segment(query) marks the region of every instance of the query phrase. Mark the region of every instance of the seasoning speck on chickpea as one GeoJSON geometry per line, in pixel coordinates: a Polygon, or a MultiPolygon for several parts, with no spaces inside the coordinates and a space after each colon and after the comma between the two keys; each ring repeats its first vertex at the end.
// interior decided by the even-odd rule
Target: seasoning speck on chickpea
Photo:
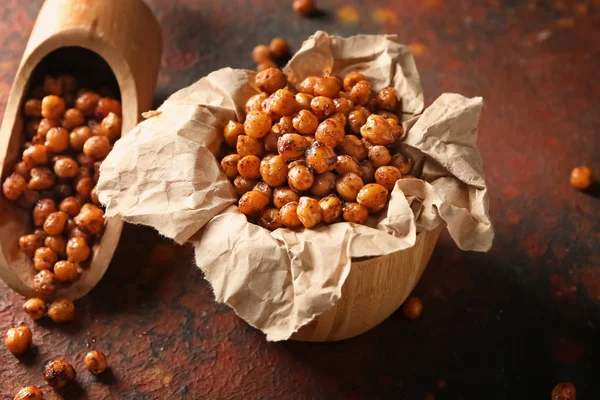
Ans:
{"type": "Polygon", "coordinates": [[[24,353],[28,349],[29,349],[32,343],[32,335],[31,331],[29,327],[24,325],[16,328],[10,328],[7,332],[5,336],[5,344],[7,348],[13,355],[18,356],[24,353]]]}
{"type": "Polygon", "coordinates": [[[75,379],[76,375],[76,371],[68,362],[61,360],[55,360],[47,362],[44,366],[44,378],[49,385],[55,389],[60,389],[66,386],[75,379]]]}

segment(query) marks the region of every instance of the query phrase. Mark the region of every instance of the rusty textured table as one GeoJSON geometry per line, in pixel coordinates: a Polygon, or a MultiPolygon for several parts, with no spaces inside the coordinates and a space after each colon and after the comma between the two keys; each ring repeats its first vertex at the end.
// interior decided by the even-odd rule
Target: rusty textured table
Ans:
{"type": "MultiPolygon", "coordinates": [[[[486,254],[462,253],[444,234],[415,293],[424,299],[425,312],[419,321],[407,321],[397,312],[377,328],[357,338],[335,344],[269,343],[225,306],[214,304],[211,290],[193,263],[192,248],[173,246],[148,229],[128,226],[108,274],[89,296],[78,302],[77,321],[60,327],[46,321],[34,325],[21,310],[23,299],[0,282],[0,332],[23,321],[33,327],[35,350],[20,360],[0,348],[0,397],[9,399],[21,385],[42,384],[41,363],[56,356],[73,362],[79,372],[77,383],[58,395],[45,386],[46,398],[92,399],[424,399],[549,399],[552,387],[559,381],[573,381],[581,399],[600,399],[600,203],[598,186],[584,194],[569,187],[570,168],[586,163],[600,174],[600,1],[426,0],[319,1],[322,11],[313,19],[302,19],[291,11],[290,1],[152,0],[150,4],[160,21],[166,42],[156,100],[159,104],[167,95],[221,66],[252,67],[249,52],[252,46],[278,36],[287,37],[297,49],[303,39],[318,29],[342,35],[385,32],[398,34],[400,41],[411,45],[420,71],[428,105],[444,91],[483,96],[486,101],[480,127],[480,143],[491,195],[491,211],[497,234],[493,250],[486,254]],[[82,368],[83,354],[92,347],[106,351],[112,372],[96,380],[82,368]]],[[[5,102],[41,0],[4,0],[0,9],[0,101],[5,102]]]]}

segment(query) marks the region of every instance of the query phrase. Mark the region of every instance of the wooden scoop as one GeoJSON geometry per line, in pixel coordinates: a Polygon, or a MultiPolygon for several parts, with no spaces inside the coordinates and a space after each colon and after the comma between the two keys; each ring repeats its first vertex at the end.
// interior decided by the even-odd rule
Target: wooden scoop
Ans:
{"type": "MultiPolygon", "coordinates": [[[[139,121],[143,112],[151,108],[159,68],[162,46],[162,40],[159,25],[149,8],[140,0],[47,0],[41,8],[11,90],[0,133],[0,177],[3,181],[12,171],[22,154],[21,147],[24,141],[22,108],[31,86],[46,74],[69,73],[81,77],[97,74],[106,81],[113,81],[121,96],[123,118],[122,133],[130,131],[139,121]]],[[[0,193],[0,276],[11,288],[27,297],[41,297],[32,288],[33,277],[36,272],[31,259],[20,251],[18,243],[19,236],[33,232],[32,211],[19,208],[0,193]]],[[[109,219],[100,241],[93,246],[93,254],[89,266],[73,284],[57,290],[53,297],[80,298],[89,292],[101,278],[109,265],[120,238],[123,223],[117,219],[109,219]]]]}

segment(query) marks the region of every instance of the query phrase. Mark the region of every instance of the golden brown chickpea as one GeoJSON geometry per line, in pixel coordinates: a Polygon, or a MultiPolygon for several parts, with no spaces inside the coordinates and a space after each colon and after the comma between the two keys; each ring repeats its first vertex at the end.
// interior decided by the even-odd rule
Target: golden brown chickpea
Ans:
{"type": "Polygon", "coordinates": [[[120,102],[112,98],[103,97],[99,99],[99,100],[96,106],[95,113],[97,119],[100,120],[106,118],[111,112],[115,114],[120,117],[122,116],[122,107],[120,102]]]}
{"type": "Polygon", "coordinates": [[[268,134],[271,128],[271,118],[267,114],[260,111],[252,111],[246,115],[246,119],[243,126],[244,133],[248,136],[256,139],[260,139],[268,134]]]}
{"type": "Polygon", "coordinates": [[[319,120],[323,120],[335,113],[335,106],[333,100],[327,97],[318,96],[311,99],[311,108],[313,112],[319,120]]]}
{"type": "Polygon", "coordinates": [[[296,200],[285,204],[279,210],[279,215],[282,223],[286,226],[290,228],[298,227],[302,225],[302,223],[299,218],[297,213],[297,209],[299,204],[296,200]]]}
{"type": "Polygon", "coordinates": [[[88,234],[98,234],[102,232],[104,228],[104,224],[105,220],[104,215],[104,211],[100,208],[92,204],[85,204],[81,209],[80,213],[74,218],[76,224],[79,229],[88,234]]]}
{"type": "Polygon", "coordinates": [[[69,261],[63,260],[55,263],[53,269],[55,277],[57,280],[65,282],[71,282],[76,280],[78,276],[78,273],[76,265],[69,261]]]}
{"type": "Polygon", "coordinates": [[[253,188],[257,183],[257,181],[252,179],[247,179],[240,176],[237,176],[234,180],[234,187],[237,195],[240,197],[253,188]]]}
{"type": "MultiPolygon", "coordinates": [[[[62,236],[47,236],[44,240],[44,244],[45,248],[51,249],[57,256],[62,257],[66,257],[66,247],[67,239],[62,236]]],[[[36,251],[36,255],[39,250],[44,248],[41,248],[36,251]]],[[[51,269],[49,268],[40,268],[43,269],[51,269]]]]}
{"type": "Polygon", "coordinates": [[[271,202],[273,194],[273,190],[267,183],[263,182],[258,182],[253,188],[252,190],[257,191],[261,193],[268,199],[269,203],[271,202]]]}
{"type": "Polygon", "coordinates": [[[61,96],[64,90],[63,83],[60,79],[51,76],[47,74],[44,79],[43,87],[44,91],[47,95],[52,95],[61,96]]]}
{"type": "Polygon", "coordinates": [[[66,251],[67,253],[67,259],[72,262],[82,262],[88,259],[91,251],[85,238],[80,236],[72,236],[67,243],[66,251]]]}
{"type": "Polygon", "coordinates": [[[85,201],[89,200],[93,189],[95,186],[94,181],[90,178],[85,177],[78,180],[76,184],[76,188],[75,188],[78,195],[85,201]]]}
{"type": "Polygon", "coordinates": [[[59,206],[59,210],[65,213],[71,217],[75,217],[80,211],[82,206],[81,201],[76,197],[71,196],[64,198],[61,202],[59,206]]]}
{"type": "Polygon", "coordinates": [[[316,83],[319,78],[315,76],[309,76],[299,83],[298,88],[299,92],[314,96],[314,87],[316,83]]]}
{"type": "Polygon", "coordinates": [[[109,139],[105,136],[91,136],[85,143],[83,149],[84,154],[91,157],[96,160],[103,160],[109,153],[111,149],[111,145],[109,139]]]}
{"type": "Polygon", "coordinates": [[[357,195],[360,190],[364,185],[363,181],[359,175],[355,173],[348,173],[336,179],[336,190],[339,195],[347,202],[351,202],[355,201],[357,195]]]}
{"type": "Polygon", "coordinates": [[[355,84],[350,92],[350,97],[355,105],[364,105],[368,103],[371,93],[371,89],[370,84],[366,81],[360,81],[355,84]]]}
{"type": "Polygon", "coordinates": [[[20,389],[14,397],[13,400],[43,400],[43,394],[41,390],[34,386],[28,386],[20,389]]]}
{"type": "Polygon", "coordinates": [[[25,163],[31,168],[32,168],[38,165],[42,165],[47,163],[49,159],[48,155],[48,151],[45,145],[39,144],[34,144],[26,149],[23,153],[23,157],[22,158],[25,163]]]}
{"type": "Polygon", "coordinates": [[[341,176],[351,172],[356,174],[360,176],[361,174],[361,167],[357,160],[350,156],[346,155],[337,156],[335,167],[336,172],[341,176]]]}
{"type": "Polygon", "coordinates": [[[55,127],[50,129],[47,133],[46,137],[45,146],[51,151],[58,153],[65,151],[69,145],[69,134],[67,130],[61,127],[55,127]]]}
{"type": "Polygon", "coordinates": [[[293,126],[293,117],[289,115],[287,116],[283,116],[276,125],[279,129],[279,133],[281,134],[292,133],[296,133],[296,132],[293,126]]]}
{"type": "Polygon", "coordinates": [[[343,81],[343,85],[344,89],[348,92],[350,92],[355,85],[359,82],[363,81],[367,81],[367,78],[362,74],[357,72],[354,72],[347,74],[343,81]]]}
{"type": "Polygon", "coordinates": [[[245,110],[246,114],[247,114],[252,111],[262,111],[262,105],[261,107],[262,102],[268,98],[268,94],[264,92],[260,93],[252,96],[247,102],[245,106],[245,110]]]}
{"type": "Polygon", "coordinates": [[[298,202],[299,198],[298,194],[289,188],[287,187],[280,187],[275,189],[273,195],[273,203],[277,208],[281,208],[286,204],[292,202],[298,202]]]}
{"type": "Polygon", "coordinates": [[[29,188],[35,190],[43,190],[50,189],[55,183],[56,177],[49,168],[43,167],[36,167],[31,169],[31,176],[30,180],[28,184],[29,188]]]}
{"type": "Polygon", "coordinates": [[[341,142],[338,147],[339,153],[351,156],[358,160],[364,160],[368,154],[367,150],[361,140],[355,136],[351,135],[346,135],[341,142]]]}
{"type": "Polygon", "coordinates": [[[285,88],[287,84],[287,78],[281,70],[277,68],[270,68],[265,70],[258,73],[255,78],[255,83],[258,88],[263,91],[269,94],[276,92],[277,90],[285,88]]]}
{"type": "Polygon", "coordinates": [[[72,158],[68,157],[65,157],[58,160],[54,165],[54,171],[59,178],[72,178],[76,177],[79,173],[79,166],[76,161],[72,158]]]}
{"type": "Polygon", "coordinates": [[[14,173],[15,173],[21,176],[26,180],[30,180],[30,175],[31,167],[24,162],[25,161],[20,161],[15,165],[14,169],[14,173]]]}
{"type": "Polygon", "coordinates": [[[91,129],[87,126],[81,126],[74,129],[69,135],[69,139],[70,145],[73,150],[80,151],[82,150],[85,143],[92,135],[91,129]]]}
{"type": "Polygon", "coordinates": [[[41,227],[44,223],[48,216],[56,211],[56,205],[54,201],[50,199],[42,199],[36,204],[33,210],[33,217],[35,226],[41,227]]]}
{"type": "Polygon", "coordinates": [[[237,168],[239,175],[247,179],[258,179],[261,177],[260,170],[261,160],[256,156],[253,155],[243,156],[237,165],[237,168]]]}
{"type": "Polygon", "coordinates": [[[300,191],[304,191],[310,189],[314,182],[314,175],[306,166],[300,165],[296,165],[289,170],[288,177],[288,183],[289,187],[295,190],[300,191]]]}
{"type": "Polygon", "coordinates": [[[368,220],[368,212],[367,208],[357,203],[350,202],[343,205],[342,213],[344,221],[353,223],[362,224],[366,224],[368,220]]]}
{"type": "Polygon", "coordinates": [[[333,76],[325,76],[317,79],[314,85],[313,90],[315,96],[323,96],[331,98],[337,98],[341,89],[341,85],[339,80],[333,76]]]}
{"type": "Polygon", "coordinates": [[[28,120],[25,127],[25,131],[26,135],[29,140],[33,139],[37,134],[37,132],[39,128],[40,120],[38,119],[28,120]]]}
{"type": "Polygon", "coordinates": [[[62,123],[62,127],[67,130],[70,131],[76,127],[83,125],[85,122],[85,118],[83,114],[79,109],[75,108],[71,108],[66,110],[63,117],[62,123]]]}
{"type": "Polygon", "coordinates": [[[264,154],[264,150],[263,143],[259,140],[246,135],[240,135],[237,140],[236,149],[238,154],[243,157],[249,155],[261,156],[264,154]]]}
{"type": "Polygon", "coordinates": [[[221,161],[221,166],[226,175],[230,179],[234,179],[238,174],[237,166],[242,157],[237,154],[232,154],[224,157],[221,161]]]}
{"type": "Polygon", "coordinates": [[[572,186],[578,189],[583,190],[588,188],[592,185],[593,181],[593,174],[590,168],[585,166],[575,167],[571,172],[570,177],[570,182],[572,186]]]}
{"type": "Polygon", "coordinates": [[[367,184],[360,190],[357,196],[356,201],[360,204],[366,207],[369,211],[374,213],[382,210],[385,206],[387,201],[388,191],[386,188],[378,184],[367,184]]]}
{"type": "Polygon", "coordinates": [[[392,159],[390,165],[395,167],[399,170],[402,175],[406,175],[410,174],[412,167],[412,161],[411,159],[406,157],[402,154],[401,153],[397,153],[393,155],[392,154],[392,159]]]}
{"type": "Polygon", "coordinates": [[[307,149],[308,145],[306,138],[298,134],[283,134],[278,140],[278,153],[282,156],[285,161],[293,160],[302,157],[307,149]]]}
{"type": "Polygon", "coordinates": [[[51,249],[47,247],[39,247],[35,252],[33,260],[34,264],[34,268],[39,271],[44,270],[51,270],[54,265],[58,260],[57,254],[51,249]]]}
{"type": "Polygon", "coordinates": [[[409,297],[404,303],[402,307],[405,317],[412,320],[419,318],[422,313],[423,309],[423,303],[419,298],[415,297],[409,297]]]}
{"type": "Polygon", "coordinates": [[[95,186],[92,190],[90,194],[90,198],[91,200],[94,205],[101,206],[102,204],[99,199],[98,194],[97,186],[95,186]]]}
{"type": "Polygon", "coordinates": [[[318,201],[310,197],[301,197],[299,201],[296,209],[297,217],[306,228],[311,228],[317,225],[321,220],[321,210],[318,201]]]}
{"type": "Polygon", "coordinates": [[[42,318],[46,312],[46,304],[42,299],[38,298],[29,298],[23,305],[23,310],[34,320],[38,320],[42,318]]]}
{"type": "Polygon", "coordinates": [[[261,105],[262,112],[263,112],[269,116],[272,122],[278,121],[282,116],[274,111],[272,107],[272,97],[270,97],[263,101],[261,105]]]}
{"type": "Polygon", "coordinates": [[[398,104],[398,100],[397,91],[392,87],[386,87],[379,92],[376,99],[376,107],[381,110],[392,112],[396,110],[398,104]]]}
{"type": "Polygon", "coordinates": [[[60,120],[51,119],[45,118],[44,118],[39,122],[38,127],[36,135],[45,141],[47,134],[49,130],[56,127],[60,127],[60,120]]]}
{"type": "Polygon", "coordinates": [[[263,159],[260,163],[260,175],[264,181],[270,186],[275,187],[279,186],[285,183],[287,179],[288,175],[288,167],[285,162],[284,158],[278,155],[276,155],[271,157],[263,159]]]}
{"type": "Polygon", "coordinates": [[[41,118],[42,114],[41,110],[42,104],[40,100],[36,99],[30,99],[25,102],[24,107],[24,115],[29,118],[41,118]]]}
{"type": "Polygon", "coordinates": [[[261,215],[264,210],[270,201],[259,191],[252,190],[243,194],[240,199],[238,203],[238,207],[240,211],[246,215],[261,215]]]}
{"type": "Polygon", "coordinates": [[[281,134],[278,126],[274,125],[276,126],[273,126],[269,133],[262,139],[264,148],[267,152],[277,152],[277,142],[281,134]]]}
{"type": "Polygon", "coordinates": [[[262,44],[255,46],[252,52],[252,56],[253,60],[256,64],[259,64],[266,61],[270,61],[271,54],[268,46],[263,44],[262,44]]]}
{"type": "Polygon", "coordinates": [[[63,99],[55,95],[48,95],[43,98],[41,104],[41,113],[44,118],[59,120],[62,116],[65,111],[65,104],[63,99]]]}
{"type": "MultiPolygon", "coordinates": [[[[379,115],[388,120],[392,119],[393,121],[397,123],[399,121],[399,117],[395,114],[393,112],[385,111],[381,111],[381,110],[376,113],[378,115],[379,115]]],[[[391,123],[389,120],[388,122],[391,124],[391,123]]]]}
{"type": "Polygon", "coordinates": [[[107,359],[105,355],[101,352],[96,350],[94,350],[87,353],[85,357],[85,363],[86,369],[94,375],[98,375],[102,373],[106,370],[107,366],[107,359]]]}
{"type": "Polygon", "coordinates": [[[48,361],[44,366],[44,378],[49,385],[55,389],[60,389],[68,385],[76,376],[76,372],[72,366],[68,363],[64,361],[60,360],[48,361]]]}
{"type": "Polygon", "coordinates": [[[395,140],[393,134],[392,136],[391,128],[387,120],[380,116],[373,114],[368,117],[367,122],[360,130],[361,136],[373,145],[387,145],[392,144],[395,140]]]}
{"type": "Polygon", "coordinates": [[[317,141],[313,143],[306,153],[306,163],[309,168],[316,173],[320,174],[331,171],[335,168],[336,161],[336,157],[334,149],[327,145],[317,141]]]}
{"type": "Polygon", "coordinates": [[[53,273],[49,270],[44,269],[40,271],[34,276],[33,281],[33,289],[37,292],[43,295],[51,295],[55,292],[56,288],[54,281],[54,277],[53,273]]]}
{"type": "Polygon", "coordinates": [[[307,17],[314,13],[316,9],[315,0],[294,0],[293,4],[293,8],[296,13],[301,15],[307,17]]]}
{"type": "Polygon", "coordinates": [[[351,100],[344,98],[337,98],[333,100],[335,108],[335,112],[338,113],[345,115],[347,117],[353,110],[354,106],[351,100]]]}
{"type": "Polygon", "coordinates": [[[307,110],[301,110],[293,119],[293,126],[296,131],[301,134],[308,135],[313,135],[317,129],[319,125],[319,120],[311,111],[307,110]]]}
{"type": "Polygon", "coordinates": [[[237,143],[237,138],[244,133],[244,126],[240,123],[230,120],[224,129],[223,133],[225,142],[231,147],[235,148],[237,143]]]}
{"type": "Polygon", "coordinates": [[[285,57],[289,55],[290,51],[290,46],[288,42],[282,38],[279,37],[272,39],[269,48],[271,54],[276,57],[285,57]]]}
{"type": "Polygon", "coordinates": [[[37,235],[33,234],[30,234],[19,237],[19,246],[21,250],[27,255],[31,257],[33,256],[36,250],[42,246],[42,239],[37,235]]]}
{"type": "Polygon", "coordinates": [[[10,328],[7,332],[5,336],[5,344],[7,348],[13,355],[18,356],[24,353],[31,346],[32,342],[32,334],[30,329],[26,326],[20,326],[16,328],[10,328]]]}
{"type": "Polygon", "coordinates": [[[390,125],[391,131],[395,141],[399,141],[404,139],[406,135],[404,134],[406,133],[402,124],[398,122],[398,121],[391,118],[387,118],[388,124],[390,125]]]}
{"type": "Polygon", "coordinates": [[[369,148],[368,153],[368,157],[372,164],[376,168],[388,165],[391,161],[391,156],[389,150],[385,146],[377,145],[369,148]]]}
{"type": "Polygon", "coordinates": [[[25,178],[18,174],[14,173],[7,177],[2,186],[3,193],[5,197],[9,200],[14,201],[20,198],[23,194],[28,188],[25,178]]]}
{"type": "Polygon", "coordinates": [[[312,194],[318,197],[322,197],[326,196],[330,194],[334,191],[335,187],[335,175],[331,172],[327,172],[320,174],[315,177],[313,185],[310,190],[312,194]]]}
{"type": "Polygon", "coordinates": [[[43,228],[46,234],[53,236],[62,234],[64,230],[66,223],[68,219],[68,215],[62,211],[58,211],[50,214],[46,219],[43,225],[43,228]]]}
{"type": "Polygon", "coordinates": [[[73,195],[74,191],[72,185],[69,183],[61,182],[63,183],[59,183],[55,186],[54,187],[52,191],[54,196],[57,200],[61,200],[67,197],[69,197],[73,195]]]}
{"type": "Polygon", "coordinates": [[[303,110],[311,110],[311,108],[310,104],[314,96],[304,93],[299,93],[295,95],[295,96],[298,107],[298,109],[303,110]]]}
{"type": "Polygon", "coordinates": [[[94,168],[94,164],[95,162],[93,158],[82,153],[81,153],[77,155],[77,161],[80,166],[80,170],[82,168],[90,168],[88,169],[94,168]]]}
{"type": "Polygon", "coordinates": [[[554,387],[551,394],[551,400],[576,400],[576,387],[572,383],[566,382],[561,382],[554,387]]]}
{"type": "Polygon", "coordinates": [[[327,145],[331,147],[335,147],[343,141],[345,134],[344,126],[339,120],[332,118],[328,118],[319,124],[315,133],[315,138],[317,141],[327,145]]]}
{"type": "Polygon", "coordinates": [[[17,202],[18,206],[24,209],[30,210],[40,199],[40,195],[37,191],[27,188],[19,198],[17,202]]]}
{"type": "Polygon", "coordinates": [[[259,225],[271,231],[275,230],[284,226],[282,222],[279,215],[279,210],[276,208],[269,208],[264,211],[258,221],[259,225]]]}
{"type": "Polygon", "coordinates": [[[402,175],[398,169],[398,168],[391,166],[380,166],[375,172],[375,181],[380,185],[387,189],[388,191],[392,191],[395,185],[396,181],[402,178],[402,175]]]}
{"type": "Polygon", "coordinates": [[[298,107],[295,96],[293,93],[286,89],[278,89],[271,97],[270,106],[273,112],[279,115],[284,116],[289,116],[293,114],[297,111],[298,107]]]}
{"type": "Polygon", "coordinates": [[[348,125],[351,131],[356,134],[360,133],[360,129],[367,123],[367,117],[362,112],[358,110],[353,110],[348,116],[348,125]]]}
{"type": "Polygon", "coordinates": [[[118,140],[121,136],[122,126],[122,118],[115,113],[111,111],[102,121],[100,125],[99,132],[100,135],[105,136],[113,143],[118,140]]]}
{"type": "Polygon", "coordinates": [[[331,194],[323,198],[319,202],[319,206],[321,210],[321,215],[322,221],[329,224],[334,222],[339,219],[342,213],[342,203],[340,199],[335,195],[331,194]]]}

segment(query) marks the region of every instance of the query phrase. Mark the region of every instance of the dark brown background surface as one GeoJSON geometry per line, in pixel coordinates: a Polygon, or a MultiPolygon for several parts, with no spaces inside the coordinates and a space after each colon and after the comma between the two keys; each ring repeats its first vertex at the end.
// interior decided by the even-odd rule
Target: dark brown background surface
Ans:
{"type": "MultiPolygon", "coordinates": [[[[148,229],[128,226],[108,274],[90,295],[77,303],[77,321],[68,326],[57,326],[46,320],[34,325],[21,310],[23,299],[0,282],[0,332],[24,322],[32,326],[36,350],[20,361],[0,347],[0,396],[10,399],[21,385],[42,384],[41,363],[57,357],[73,362],[79,374],[77,383],[61,394],[66,398],[185,399],[422,399],[428,391],[438,399],[549,399],[552,387],[559,381],[574,381],[581,399],[600,399],[600,203],[597,187],[585,194],[569,187],[569,171],[576,165],[587,164],[600,174],[600,1],[434,0],[319,0],[323,12],[314,19],[303,19],[291,12],[291,0],[149,0],[162,25],[165,47],[156,101],[159,105],[169,94],[220,67],[252,67],[250,49],[279,35],[289,39],[296,50],[304,39],[319,28],[342,36],[358,33],[394,33],[414,50],[428,105],[444,91],[483,96],[486,102],[480,126],[480,141],[491,198],[491,213],[498,234],[493,248],[488,254],[462,253],[444,234],[415,293],[424,299],[425,309],[421,320],[407,322],[399,311],[370,333],[335,344],[269,343],[225,306],[215,304],[209,287],[193,264],[191,248],[173,246],[148,229]],[[82,368],[83,354],[92,347],[107,353],[113,372],[96,380],[82,368]]],[[[0,9],[0,101],[5,102],[41,0],[3,0],[0,9]]],[[[46,399],[60,397],[45,386],[46,399]]]]}

